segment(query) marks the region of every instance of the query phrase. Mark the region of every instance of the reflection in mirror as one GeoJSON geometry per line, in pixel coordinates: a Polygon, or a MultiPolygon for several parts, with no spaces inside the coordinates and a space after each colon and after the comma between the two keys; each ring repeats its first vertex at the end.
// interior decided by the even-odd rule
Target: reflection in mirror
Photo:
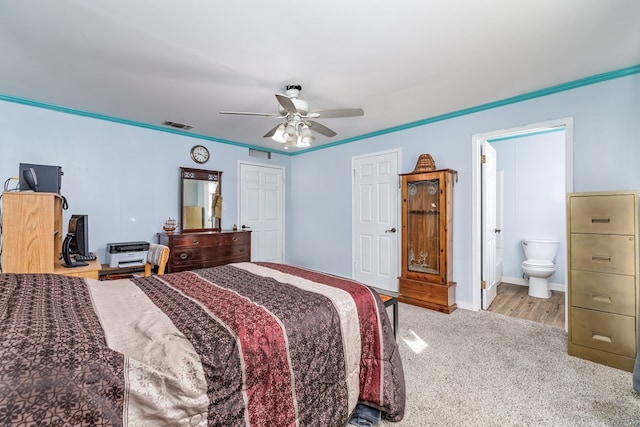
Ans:
{"type": "Polygon", "coordinates": [[[181,231],[220,231],[222,206],[221,187],[221,176],[222,172],[198,169],[184,168],[180,168],[181,178],[181,231]]]}

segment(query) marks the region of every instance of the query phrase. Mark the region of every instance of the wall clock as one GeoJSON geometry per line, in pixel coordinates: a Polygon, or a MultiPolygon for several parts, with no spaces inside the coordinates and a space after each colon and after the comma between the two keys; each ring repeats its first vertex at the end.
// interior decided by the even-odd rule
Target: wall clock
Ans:
{"type": "Polygon", "coordinates": [[[201,145],[196,145],[191,148],[190,154],[193,161],[199,164],[204,164],[209,160],[210,156],[210,152],[205,146],[201,145]]]}

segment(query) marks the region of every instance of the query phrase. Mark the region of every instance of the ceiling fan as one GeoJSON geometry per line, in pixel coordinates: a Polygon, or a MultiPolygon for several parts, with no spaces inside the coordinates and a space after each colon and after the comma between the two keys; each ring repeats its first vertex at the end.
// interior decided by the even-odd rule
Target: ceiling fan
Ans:
{"type": "Polygon", "coordinates": [[[328,137],[336,136],[336,132],[325,126],[310,119],[323,118],[336,118],[360,116],[364,116],[364,110],[357,108],[333,109],[310,112],[308,103],[298,97],[302,87],[296,84],[286,85],[285,95],[275,94],[278,104],[278,113],[265,113],[220,111],[221,114],[249,115],[275,117],[283,121],[267,132],[264,137],[270,137],[274,140],[283,144],[287,147],[298,147],[302,148],[309,147],[316,137],[310,131],[317,132],[328,137]]]}

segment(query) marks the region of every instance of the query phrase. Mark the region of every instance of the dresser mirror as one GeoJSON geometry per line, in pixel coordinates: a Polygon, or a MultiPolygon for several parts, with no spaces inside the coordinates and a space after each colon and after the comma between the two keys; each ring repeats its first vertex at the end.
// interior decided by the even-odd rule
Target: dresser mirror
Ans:
{"type": "Polygon", "coordinates": [[[180,227],[183,232],[204,231],[221,231],[222,196],[221,198],[221,171],[216,171],[188,168],[180,168],[181,180],[181,210],[180,227]]]}

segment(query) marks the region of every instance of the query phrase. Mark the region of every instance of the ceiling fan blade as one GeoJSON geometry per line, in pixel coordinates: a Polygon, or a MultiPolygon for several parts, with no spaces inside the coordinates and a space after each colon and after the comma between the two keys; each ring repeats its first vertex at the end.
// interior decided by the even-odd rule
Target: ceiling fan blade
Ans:
{"type": "Polygon", "coordinates": [[[281,124],[279,124],[277,125],[266,133],[263,137],[265,138],[272,137],[275,133],[278,128],[281,124]]]}
{"type": "Polygon", "coordinates": [[[308,123],[310,129],[328,137],[332,137],[336,135],[338,135],[334,131],[323,125],[317,122],[311,121],[306,122],[308,123]]]}
{"type": "Polygon", "coordinates": [[[306,117],[319,118],[336,118],[345,117],[364,116],[364,111],[359,108],[350,108],[348,109],[337,109],[323,110],[309,113],[306,117]]]}
{"type": "Polygon", "coordinates": [[[284,118],[279,114],[271,113],[266,113],[246,112],[225,111],[219,111],[220,114],[242,115],[244,115],[263,116],[274,117],[280,117],[284,118]]]}
{"type": "Polygon", "coordinates": [[[296,107],[292,100],[288,97],[284,95],[278,94],[275,95],[279,103],[282,107],[285,110],[292,115],[296,114],[298,112],[296,107]]]}

